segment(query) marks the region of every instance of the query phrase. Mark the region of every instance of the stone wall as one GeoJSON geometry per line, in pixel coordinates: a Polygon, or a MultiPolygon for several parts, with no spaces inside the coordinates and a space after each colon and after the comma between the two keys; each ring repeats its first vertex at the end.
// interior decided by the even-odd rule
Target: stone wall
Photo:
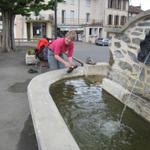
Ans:
{"type": "Polygon", "coordinates": [[[112,38],[112,43],[110,47],[110,49],[113,55],[114,62],[109,73],[108,78],[117,83],[118,83],[128,90],[132,91],[136,94],[141,96],[149,100],[150,100],[150,66],[146,65],[142,63],[137,60],[137,55],[140,49],[140,43],[144,38],[145,40],[145,36],[150,30],[150,12],[149,10],[147,11],[142,13],[137,16],[123,27],[120,32],[114,33],[113,37],[112,38]]]}

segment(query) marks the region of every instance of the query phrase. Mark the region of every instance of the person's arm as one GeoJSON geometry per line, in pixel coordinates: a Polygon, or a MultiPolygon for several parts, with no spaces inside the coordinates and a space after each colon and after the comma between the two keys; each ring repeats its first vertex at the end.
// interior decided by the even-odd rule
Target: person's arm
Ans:
{"type": "Polygon", "coordinates": [[[72,58],[74,46],[74,43],[71,43],[70,48],[69,48],[67,56],[68,56],[68,61],[71,65],[72,63],[72,58]]]}
{"type": "Polygon", "coordinates": [[[72,57],[68,57],[68,61],[71,65],[72,63],[72,57]]]}
{"type": "Polygon", "coordinates": [[[60,62],[65,65],[65,67],[69,68],[69,67],[73,66],[68,62],[67,62],[58,55],[55,55],[55,59],[56,59],[60,62]]]}

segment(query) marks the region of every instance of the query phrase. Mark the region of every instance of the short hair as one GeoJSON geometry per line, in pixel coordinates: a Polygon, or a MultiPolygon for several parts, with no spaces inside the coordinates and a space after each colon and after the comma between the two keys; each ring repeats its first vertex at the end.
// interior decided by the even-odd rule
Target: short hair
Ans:
{"type": "Polygon", "coordinates": [[[72,40],[74,40],[76,37],[76,32],[74,31],[68,31],[65,35],[65,37],[70,38],[72,40]]]}

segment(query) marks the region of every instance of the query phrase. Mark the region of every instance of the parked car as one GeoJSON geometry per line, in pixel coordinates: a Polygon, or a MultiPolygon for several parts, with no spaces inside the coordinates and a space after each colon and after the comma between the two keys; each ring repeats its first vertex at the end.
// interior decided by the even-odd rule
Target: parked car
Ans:
{"type": "Polygon", "coordinates": [[[111,41],[107,38],[97,38],[95,41],[96,46],[97,45],[104,46],[109,46],[110,42],[111,41]]]}

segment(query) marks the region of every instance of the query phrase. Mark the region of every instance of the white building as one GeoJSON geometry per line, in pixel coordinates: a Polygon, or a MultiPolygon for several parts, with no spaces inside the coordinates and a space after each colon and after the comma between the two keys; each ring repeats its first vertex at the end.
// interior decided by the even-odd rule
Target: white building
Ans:
{"type": "Polygon", "coordinates": [[[59,3],[58,6],[58,27],[59,27],[61,31],[66,31],[72,29],[74,29],[78,31],[78,33],[82,33],[82,36],[86,42],[91,42],[93,43],[97,37],[107,37],[111,35],[112,34],[108,32],[110,28],[119,28],[123,25],[124,25],[127,20],[128,16],[128,12],[129,0],[65,0],[65,3],[59,3]]]}
{"type": "MultiPolygon", "coordinates": [[[[119,28],[127,21],[128,13],[129,0],[64,0],[66,1],[62,3],[58,3],[57,12],[57,25],[59,30],[61,34],[63,34],[69,30],[76,30],[78,34],[78,39],[81,40],[81,39],[87,42],[91,42],[93,43],[97,37],[108,37],[112,35],[109,31],[110,28],[119,28]]],[[[45,35],[49,37],[52,37],[54,33],[54,12],[50,10],[46,10],[48,11],[41,11],[39,15],[40,16],[35,16],[33,12],[30,17],[21,17],[17,16],[16,18],[15,25],[15,37],[18,38],[25,38],[29,39],[43,37],[41,36],[45,35]]],[[[45,0],[45,2],[47,1],[49,0],[45,0]]]]}

